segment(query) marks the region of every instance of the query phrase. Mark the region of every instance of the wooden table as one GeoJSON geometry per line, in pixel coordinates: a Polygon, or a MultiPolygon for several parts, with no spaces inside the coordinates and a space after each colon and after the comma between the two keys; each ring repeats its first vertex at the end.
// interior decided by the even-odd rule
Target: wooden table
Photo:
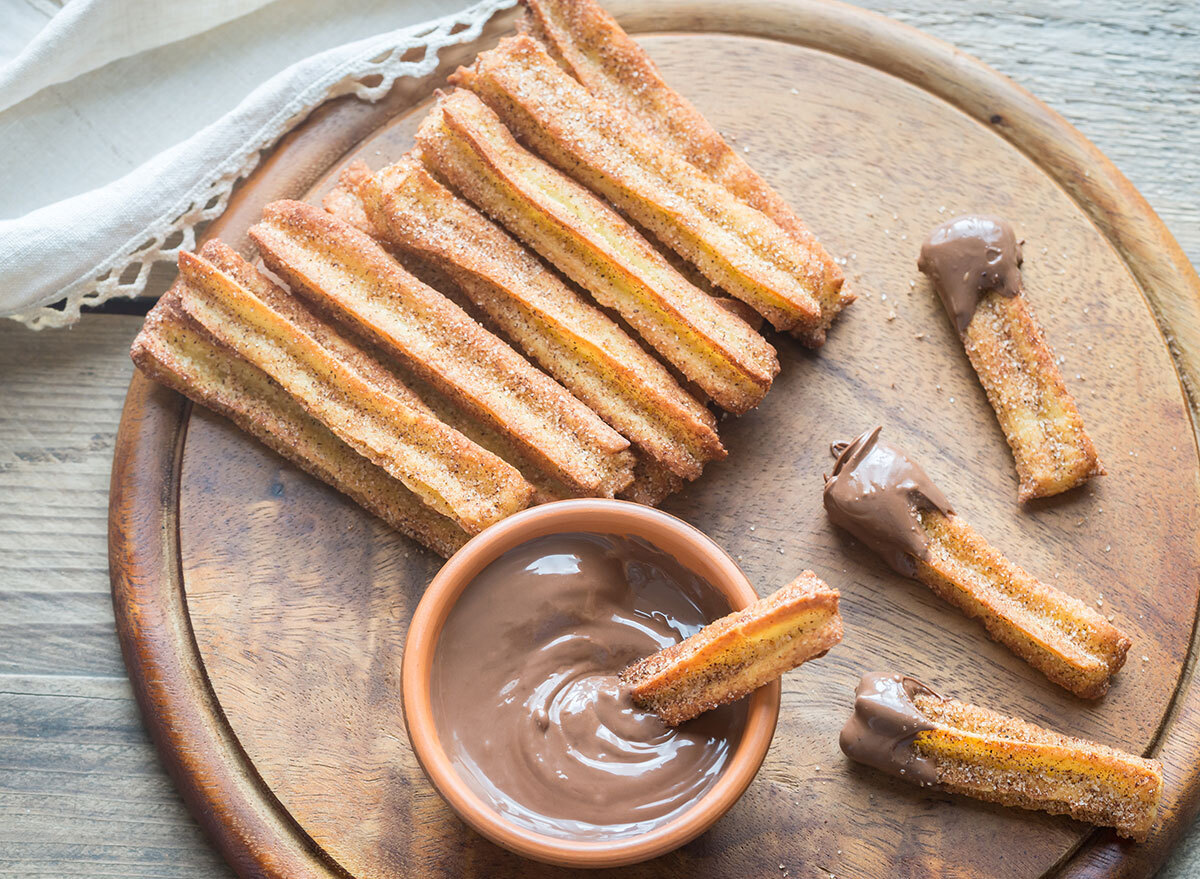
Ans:
{"type": "MultiPolygon", "coordinates": [[[[142,319],[114,312],[88,315],[74,329],[34,334],[13,323],[0,323],[0,876],[230,876],[177,797],[142,729],[114,636],[106,551],[107,492],[113,440],[131,370],[126,350],[142,319]]],[[[1048,4],[1014,0],[1001,12],[977,0],[955,6],[931,0],[865,4],[955,44],[1005,72],[1063,113],[1108,154],[1162,215],[1194,262],[1200,264],[1200,118],[1200,66],[1193,60],[1200,31],[1200,6],[1158,0],[1144,4],[1111,0],[1059,2],[1051,15],[1041,10],[1048,4]]],[[[1200,825],[1162,874],[1180,878],[1200,872],[1200,825]]]]}

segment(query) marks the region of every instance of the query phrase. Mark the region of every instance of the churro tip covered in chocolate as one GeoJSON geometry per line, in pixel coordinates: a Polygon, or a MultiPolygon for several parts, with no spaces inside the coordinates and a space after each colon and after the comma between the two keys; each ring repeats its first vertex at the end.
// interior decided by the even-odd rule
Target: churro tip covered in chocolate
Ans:
{"type": "Polygon", "coordinates": [[[960,333],[966,332],[983,294],[994,291],[1009,297],[1018,295],[1022,289],[1021,271],[1022,257],[1021,246],[1011,225],[1004,219],[987,215],[964,215],[952,219],[934,229],[922,246],[917,268],[930,278],[947,311],[960,333]]]}
{"type": "Polygon", "coordinates": [[[936,695],[933,691],[914,678],[892,673],[866,673],[862,678],[855,692],[854,712],[840,733],[839,744],[842,751],[853,760],[922,786],[934,786],[937,781],[936,769],[933,763],[914,749],[913,743],[918,733],[936,728],[917,709],[912,699],[918,691],[936,695]]]}
{"type": "Polygon", "coordinates": [[[824,490],[824,505],[832,522],[848,531],[887,561],[894,570],[907,576],[915,575],[914,558],[924,558],[928,555],[927,540],[917,511],[922,508],[933,508],[946,513],[953,513],[950,503],[925,472],[904,450],[880,440],[881,426],[862,434],[849,443],[834,443],[830,448],[837,458],[832,475],[827,478],[824,490]]]}

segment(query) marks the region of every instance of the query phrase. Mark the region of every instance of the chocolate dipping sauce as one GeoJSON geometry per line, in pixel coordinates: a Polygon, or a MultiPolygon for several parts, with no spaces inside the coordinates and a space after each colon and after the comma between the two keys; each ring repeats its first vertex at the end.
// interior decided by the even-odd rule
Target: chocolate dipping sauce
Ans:
{"type": "Polygon", "coordinates": [[[876,427],[848,443],[835,443],[830,449],[837,457],[832,476],[827,478],[823,498],[829,520],[848,531],[880,556],[897,572],[910,577],[915,574],[914,558],[928,558],[928,542],[919,518],[920,508],[933,508],[949,514],[954,512],[948,501],[922,468],[903,449],[879,440],[881,427],[876,427]]]}
{"type": "Polygon", "coordinates": [[[983,295],[992,290],[1009,297],[1018,295],[1022,288],[1020,268],[1022,257],[1020,245],[1010,224],[997,216],[965,215],[951,220],[935,228],[921,248],[917,267],[929,277],[960,334],[966,331],[983,295]]]}
{"type": "Polygon", "coordinates": [[[543,834],[574,839],[608,839],[641,833],[667,822],[686,809],[716,782],[737,744],[747,716],[744,703],[721,707],[672,730],[655,715],[636,708],[616,677],[631,662],[685,639],[730,610],[727,601],[707,582],[643,540],[613,535],[570,533],[536,538],[502,554],[471,582],[451,612],[439,638],[432,674],[432,702],[436,727],[455,768],[476,793],[512,822],[543,834]]]}
{"type": "Polygon", "coordinates": [[[931,761],[921,755],[912,745],[919,732],[936,728],[916,708],[913,699],[919,692],[941,699],[934,691],[915,679],[896,674],[869,673],[864,675],[856,691],[854,712],[840,734],[839,743],[842,751],[851,759],[923,786],[932,786],[937,784],[936,769],[931,761]]]}

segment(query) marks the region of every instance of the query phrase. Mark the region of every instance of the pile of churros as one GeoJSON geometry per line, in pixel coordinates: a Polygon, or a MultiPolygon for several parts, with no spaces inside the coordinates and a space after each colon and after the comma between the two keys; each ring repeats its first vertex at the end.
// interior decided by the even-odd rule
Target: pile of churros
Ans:
{"type": "MultiPolygon", "coordinates": [[[[520,31],[457,71],[420,127],[413,150],[386,168],[349,164],[321,206],[291,201],[270,203],[250,232],[261,266],[216,240],[179,257],[179,279],[151,312],[131,354],[144,373],[220,414],[433,552],[449,556],[473,534],[529,505],[567,497],[617,497],[655,505],[725,456],[716,413],[743,414],[763,401],[780,367],[764,326],[816,348],[852,297],[836,263],[788,205],[660,75],[642,49],[593,0],[526,0],[520,31]]],[[[1084,699],[1101,697],[1124,662],[1131,638],[1081,601],[1026,574],[962,520],[920,465],[874,430],[834,447],[837,462],[823,489],[828,515],[904,575],[918,579],[1052,681],[1084,699]]],[[[940,695],[902,674],[865,676],[841,744],[850,757],[916,783],[1011,805],[1065,813],[1140,840],[1151,830],[1162,787],[1162,766],[940,695]]],[[[962,217],[934,230],[919,260],[944,303],[1012,448],[1023,501],[1066,491],[1105,472],[1021,288],[1020,246],[1010,225],[993,217],[962,217]]],[[[837,593],[808,571],[787,587],[622,673],[635,701],[675,725],[744,694],[836,646],[843,634],[837,593]]]]}
{"type": "Polygon", "coordinates": [[[402,532],[445,555],[487,525],[532,503],[577,496],[619,497],[655,505],[725,455],[713,409],[741,415],[762,401],[779,369],[775,349],[757,329],[763,320],[819,346],[836,314],[851,300],[836,264],[781,199],[657,73],[643,52],[598,5],[555,2],[529,2],[524,34],[510,37],[457,73],[421,126],[414,150],[379,172],[351,163],[321,207],[286,200],[270,204],[250,233],[264,269],[216,241],[180,258],[180,279],[156,307],[132,350],[135,363],[153,377],[228,416],[303,468],[348,494],[402,532]],[[646,124],[665,111],[676,121],[666,128],[646,124]],[[666,243],[674,253],[665,255],[646,235],[666,243]]]}

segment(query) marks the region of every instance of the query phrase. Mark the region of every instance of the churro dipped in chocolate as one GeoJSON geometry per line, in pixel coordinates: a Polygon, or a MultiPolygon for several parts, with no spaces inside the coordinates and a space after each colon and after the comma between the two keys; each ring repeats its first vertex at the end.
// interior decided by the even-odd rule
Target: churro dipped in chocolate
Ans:
{"type": "Polygon", "coordinates": [[[186,313],[213,336],[267,374],[313,416],[348,445],[406,485],[426,503],[471,534],[528,505],[533,490],[518,471],[441,421],[406,387],[380,367],[364,363],[365,358],[346,353],[346,343],[332,340],[314,317],[298,307],[286,310],[272,305],[270,299],[286,301],[286,295],[228,249],[210,249],[231,267],[228,272],[198,254],[180,253],[180,301],[186,313]]]}
{"type": "Polygon", "coordinates": [[[1132,755],[1103,745],[1065,735],[978,706],[943,697],[915,679],[897,674],[866,674],[857,688],[854,712],[840,734],[840,747],[849,758],[918,785],[1004,805],[1064,815],[1092,824],[1115,828],[1119,835],[1141,841],[1151,833],[1164,784],[1161,762],[1132,755]]]}
{"type": "Polygon", "coordinates": [[[1022,260],[1021,247],[1010,224],[1000,218],[985,216],[961,216],[935,228],[922,247],[918,268],[928,275],[962,339],[966,351],[1000,423],[1013,454],[1020,482],[1019,497],[1022,501],[1059,494],[1105,472],[1040,327],[1023,292],[1020,268],[1022,260]]]}
{"type": "MultiPolygon", "coordinates": [[[[130,351],[136,366],[149,377],[226,418],[311,475],[337,489],[396,530],[447,558],[469,538],[469,534],[448,517],[441,515],[383,469],[357,453],[292,399],[273,379],[214,338],[182,310],[179,281],[152,308],[130,351]]],[[[200,250],[217,265],[222,255],[213,251],[213,241],[200,250]]]]}
{"type": "Polygon", "coordinates": [[[822,345],[831,322],[855,297],[843,288],[844,273],[787,203],[727,142],[692,104],[665,82],[647,54],[595,0],[522,0],[527,11],[519,27],[545,44],[552,55],[595,96],[621,109],[646,130],[750,206],[767,215],[788,234],[797,249],[812,256],[809,264],[821,273],[814,280],[821,315],[816,322],[793,331],[804,344],[814,347],[822,345]]]}
{"type": "Polygon", "coordinates": [[[410,155],[372,175],[363,166],[350,169],[375,235],[443,271],[492,325],[645,454],[682,478],[696,479],[707,462],[725,457],[712,413],[686,392],[664,367],[638,345],[618,325],[564,283],[518,243],[435,179],[414,155],[410,155]]]}
{"type": "Polygon", "coordinates": [[[822,656],[842,639],[842,623],[838,608],[839,594],[807,570],[793,582],[746,608],[717,620],[689,638],[629,666],[620,675],[621,683],[629,688],[635,704],[658,715],[673,727],[717,706],[739,699],[806,661],[822,656]]]}
{"type": "Polygon", "coordinates": [[[824,504],[831,521],[851,533],[879,555],[897,572],[927,584],[935,593],[984,625],[989,635],[1058,684],[1083,698],[1098,698],[1107,692],[1111,678],[1122,666],[1131,643],[1129,637],[1081,601],[1039,581],[1004,557],[959,517],[922,468],[901,449],[880,440],[878,427],[847,444],[834,445],[837,462],[824,487],[824,504]]]}
{"type": "Polygon", "coordinates": [[[481,326],[453,302],[406,271],[371,237],[314,206],[283,200],[266,206],[262,221],[249,230],[267,265],[320,307],[500,433],[582,495],[610,496],[631,482],[633,458],[624,439],[558,383],[529,364],[521,355],[481,326]]]}
{"type": "Polygon", "coordinates": [[[581,185],[519,145],[494,111],[469,91],[458,89],[441,97],[416,134],[423,161],[436,175],[586,291],[602,306],[613,310],[666,361],[728,411],[741,414],[761,402],[779,368],[774,348],[755,330],[681,275],[661,253],[612,208],[581,185]]]}
{"type": "Polygon", "coordinates": [[[599,193],[698,269],[715,285],[752,306],[779,330],[819,324],[821,311],[817,299],[823,276],[819,257],[802,249],[769,217],[749,205],[644,130],[620,108],[595,97],[556,64],[539,42],[526,35],[503,39],[497,48],[480,54],[471,67],[458,69],[450,82],[472,89],[491,106],[513,132],[542,156],[599,193]]]}

